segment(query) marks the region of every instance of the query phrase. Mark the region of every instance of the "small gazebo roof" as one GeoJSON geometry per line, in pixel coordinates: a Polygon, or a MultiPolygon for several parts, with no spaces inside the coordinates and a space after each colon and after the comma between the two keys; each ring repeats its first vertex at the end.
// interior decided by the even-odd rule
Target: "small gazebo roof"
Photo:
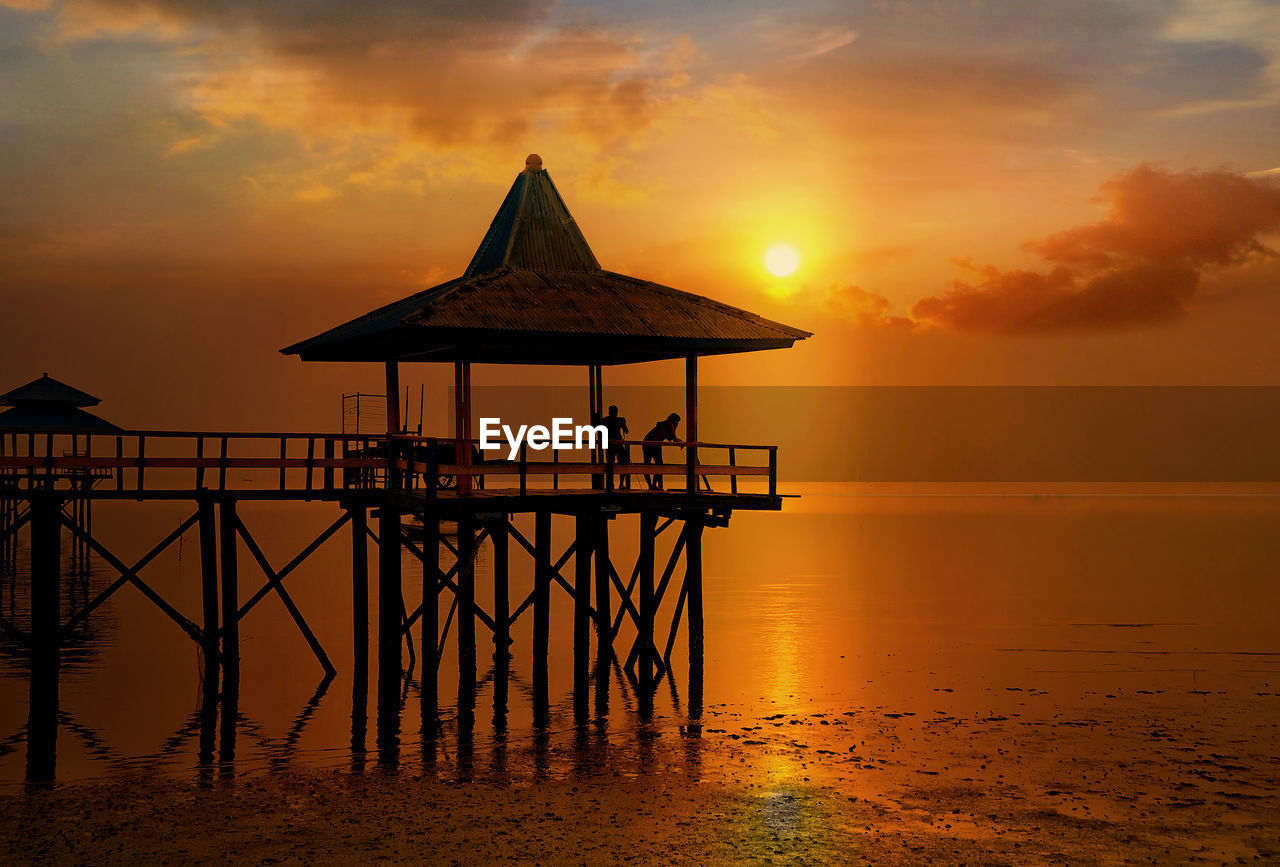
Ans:
{"type": "Polygon", "coordinates": [[[0,429],[103,431],[120,431],[119,427],[79,407],[99,405],[100,399],[57,380],[45,373],[42,377],[10,391],[0,396],[0,404],[14,407],[0,414],[0,429]]]}
{"type": "Polygon", "coordinates": [[[602,269],[538,156],[530,155],[462,276],[379,309],[281,351],[309,361],[458,361],[546,364],[614,364],[680,357],[785,348],[811,334],[691,293],[602,269]]]}
{"type": "Polygon", "coordinates": [[[46,372],[39,378],[16,388],[0,396],[0,405],[15,406],[24,403],[36,403],[57,404],[72,407],[94,406],[100,403],[100,399],[51,377],[46,372]]]}

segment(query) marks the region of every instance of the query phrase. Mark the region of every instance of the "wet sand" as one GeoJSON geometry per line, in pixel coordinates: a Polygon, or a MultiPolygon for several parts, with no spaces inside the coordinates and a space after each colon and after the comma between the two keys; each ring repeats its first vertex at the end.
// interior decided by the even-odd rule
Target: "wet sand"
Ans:
{"type": "Polygon", "coordinates": [[[752,715],[731,707],[710,708],[701,737],[663,725],[632,732],[597,737],[590,729],[563,731],[539,745],[523,742],[458,753],[449,748],[429,759],[408,752],[396,756],[398,767],[365,767],[303,768],[231,774],[213,765],[188,782],[158,776],[7,791],[2,797],[0,858],[7,864],[160,861],[343,862],[372,859],[440,863],[923,863],[1248,863],[1280,860],[1280,774],[1274,722],[1258,723],[1271,734],[1243,731],[1225,696],[1209,696],[1204,721],[1097,705],[1092,716],[1042,720],[1033,714],[967,719],[879,708],[752,715]]]}

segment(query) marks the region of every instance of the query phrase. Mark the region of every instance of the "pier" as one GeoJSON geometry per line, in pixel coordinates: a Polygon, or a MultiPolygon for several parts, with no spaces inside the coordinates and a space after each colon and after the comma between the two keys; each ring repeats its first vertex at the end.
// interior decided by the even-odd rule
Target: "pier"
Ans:
{"type": "Polygon", "coordinates": [[[735,510],[779,510],[777,446],[699,441],[698,360],[705,355],[787,348],[809,334],[696,295],[601,269],[542,164],[531,154],[464,275],[282,350],[307,362],[356,361],[380,364],[386,376],[386,432],[370,433],[183,431],[5,427],[0,415],[0,538],[4,569],[18,570],[17,550],[25,542],[32,601],[29,625],[0,618],[0,629],[30,650],[29,780],[55,777],[60,646],[117,592],[138,591],[201,649],[201,759],[213,762],[216,731],[223,760],[234,755],[241,655],[239,623],[270,596],[282,604],[328,679],[337,669],[286,586],[286,578],[322,546],[343,535],[350,540],[355,682],[365,681],[371,628],[375,644],[379,745],[396,743],[405,653],[419,665],[424,736],[430,736],[440,696],[440,655],[447,641],[457,642],[459,696],[474,695],[481,647],[495,659],[495,701],[505,701],[510,653],[530,653],[533,670],[532,699],[535,723],[547,720],[551,597],[562,591],[572,603],[573,715],[589,719],[592,664],[598,679],[618,664],[635,684],[642,714],[651,712],[654,687],[669,671],[682,628],[689,648],[689,719],[700,718],[704,646],[703,533],[728,524],[735,510]],[[472,364],[581,366],[587,371],[588,413],[594,424],[605,415],[604,369],[617,364],[682,359],[686,385],[680,437],[660,444],[680,462],[649,464],[619,460],[617,449],[592,448],[584,461],[531,457],[526,444],[515,459],[477,459],[471,392],[472,364]],[[130,564],[93,532],[92,502],[183,501],[189,516],[130,564]],[[248,501],[304,501],[333,514],[329,525],[283,565],[272,563],[238,507],[248,501]],[[453,367],[454,431],[441,437],[409,434],[400,416],[401,364],[446,363],[453,367]],[[184,613],[146,580],[145,567],[188,535],[199,543],[200,611],[184,613]],[[66,543],[111,567],[118,577],[83,605],[65,605],[59,592],[66,543]],[[484,540],[493,547],[493,610],[477,605],[475,555],[484,540]],[[404,551],[422,565],[422,599],[404,596],[404,551]],[[634,564],[618,563],[610,539],[633,533],[640,551],[634,564]],[[512,586],[511,555],[532,558],[532,587],[512,586]],[[510,628],[523,617],[533,617],[532,648],[514,648],[510,628]],[[572,518],[572,536],[554,539],[552,515],[572,518]],[[376,550],[377,598],[370,605],[370,545],[376,550]],[[677,600],[669,623],[656,620],[664,599],[677,600]],[[445,521],[457,525],[456,542],[440,531],[445,521]],[[656,545],[663,536],[672,541],[664,562],[656,545]]]}

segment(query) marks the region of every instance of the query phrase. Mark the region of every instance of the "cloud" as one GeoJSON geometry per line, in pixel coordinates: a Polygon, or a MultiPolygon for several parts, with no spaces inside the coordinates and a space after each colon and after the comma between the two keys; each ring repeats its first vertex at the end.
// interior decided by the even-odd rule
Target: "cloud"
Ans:
{"type": "MultiPolygon", "coordinates": [[[[508,146],[535,131],[542,137],[558,131],[613,145],[635,137],[690,80],[688,68],[698,57],[697,46],[678,33],[657,45],[631,35],[620,35],[581,16],[560,13],[545,0],[500,0],[422,3],[397,0],[357,6],[342,0],[289,2],[170,0],[63,0],[53,12],[58,42],[67,43],[129,39],[180,44],[182,54],[202,60],[185,78],[190,109],[206,121],[205,138],[223,141],[248,124],[297,131],[312,142],[324,136],[371,147],[371,141],[419,141],[439,151],[461,152],[479,147],[508,146]]],[[[177,153],[198,146],[191,138],[178,143],[177,153]]]]}
{"type": "Polygon", "coordinates": [[[825,303],[829,310],[864,327],[877,328],[914,328],[916,323],[909,319],[890,314],[890,301],[882,295],[851,285],[830,287],[826,292],[825,303]]]}
{"type": "Polygon", "coordinates": [[[1280,229],[1280,185],[1267,178],[1222,171],[1174,173],[1148,164],[1109,179],[1101,189],[1110,211],[1102,222],[1066,230],[1024,245],[1046,263],[1041,270],[1002,270],[993,266],[978,268],[975,282],[956,281],[949,292],[917,301],[911,312],[913,319],[951,330],[994,333],[1045,333],[1120,327],[1169,320],[1185,314],[1195,303],[1204,274],[1276,255],[1262,240],[1266,233],[1280,229]]]}

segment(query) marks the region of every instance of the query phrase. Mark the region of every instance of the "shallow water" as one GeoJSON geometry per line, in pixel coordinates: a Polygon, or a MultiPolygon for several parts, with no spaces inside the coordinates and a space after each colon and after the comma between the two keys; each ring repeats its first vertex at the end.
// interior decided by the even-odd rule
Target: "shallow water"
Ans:
{"type": "MultiPolygon", "coordinates": [[[[266,773],[285,768],[341,768],[394,764],[403,772],[523,780],[605,770],[625,777],[676,765],[698,777],[769,786],[812,781],[869,799],[894,790],[899,809],[928,809],[910,801],[921,782],[954,788],[950,803],[998,790],[1084,815],[1121,819],[1182,805],[1257,818],[1276,807],[1280,637],[1277,633],[1280,498],[1254,495],[1102,496],[994,496],[970,488],[904,492],[822,488],[788,504],[783,514],[738,512],[728,528],[705,532],[706,659],[701,737],[687,737],[690,690],[683,629],[674,644],[673,675],[658,686],[652,720],[642,719],[634,686],[617,670],[610,674],[606,714],[593,695],[593,720],[582,730],[573,725],[570,596],[553,585],[549,725],[533,726],[530,611],[515,626],[509,712],[495,715],[485,628],[478,626],[481,679],[473,714],[458,706],[452,631],[441,666],[441,733],[425,747],[420,736],[418,665],[406,673],[398,741],[378,740],[375,672],[364,697],[353,679],[349,532],[344,528],[285,582],[339,672],[324,684],[321,668],[273,594],[242,621],[242,678],[233,762],[200,762],[200,654],[194,643],[128,586],[94,614],[86,633],[64,652],[56,762],[60,782],[158,772],[182,779],[266,773]]],[[[243,504],[240,514],[278,569],[337,516],[331,504],[243,504]]],[[[181,505],[101,504],[96,531],[125,562],[132,562],[189,514],[181,505]]],[[[0,780],[19,782],[25,774],[26,655],[7,644],[0,666],[0,780]]],[[[195,531],[143,571],[143,577],[194,620],[200,609],[195,531]]],[[[635,559],[636,518],[613,521],[612,556],[625,580],[635,559]]],[[[93,573],[64,584],[64,605],[89,598],[116,576],[99,561],[93,573]]],[[[0,579],[0,610],[21,625],[26,596],[22,577],[0,579]]],[[[512,541],[512,609],[530,589],[530,560],[512,541]]],[[[491,559],[486,543],[477,565],[477,602],[491,611],[491,559]]],[[[406,554],[405,593],[411,609],[421,595],[421,566],[406,554]]],[[[242,601],[264,580],[240,548],[242,601]]],[[[556,518],[553,546],[558,554],[568,542],[572,521],[556,518]]],[[[674,580],[659,619],[664,640],[678,588],[674,580]]],[[[658,541],[659,572],[675,539],[674,526],[658,541]]],[[[623,659],[634,633],[625,625],[617,646],[623,659]]]]}

